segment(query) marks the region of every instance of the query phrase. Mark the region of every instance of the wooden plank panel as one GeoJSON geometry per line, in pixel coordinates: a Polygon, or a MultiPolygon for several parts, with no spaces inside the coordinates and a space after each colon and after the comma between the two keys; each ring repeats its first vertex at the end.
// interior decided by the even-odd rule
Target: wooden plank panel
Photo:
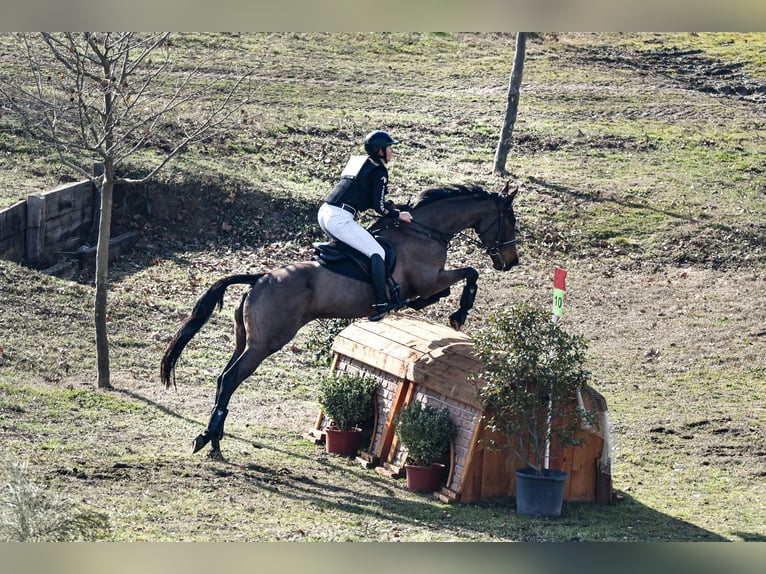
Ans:
{"type": "Polygon", "coordinates": [[[372,368],[380,370],[400,378],[405,378],[409,370],[408,361],[395,357],[378,353],[374,350],[366,347],[358,347],[350,342],[350,347],[347,349],[340,346],[336,352],[345,357],[352,357],[356,360],[363,363],[372,368]]]}
{"type": "Polygon", "coordinates": [[[481,487],[481,479],[483,472],[483,455],[485,448],[479,443],[478,436],[474,443],[478,446],[472,450],[464,470],[464,478],[460,490],[460,501],[468,503],[477,501],[482,498],[481,487]]]}
{"type": "Polygon", "coordinates": [[[452,490],[458,493],[462,492],[465,485],[469,479],[469,474],[471,472],[471,462],[474,458],[476,451],[482,449],[478,439],[478,438],[483,427],[483,423],[480,416],[476,418],[476,422],[473,427],[471,435],[471,441],[465,456],[465,460],[461,461],[463,465],[463,473],[459,484],[452,484],[448,483],[448,487],[452,490]]]}
{"type": "Polygon", "coordinates": [[[596,466],[595,462],[599,457],[604,444],[600,436],[580,431],[577,436],[586,438],[586,444],[568,449],[571,462],[565,495],[567,500],[592,502],[596,500],[596,466]]]}
{"type": "MultiPolygon", "coordinates": [[[[381,333],[385,332],[398,333],[404,333],[408,335],[413,335],[417,338],[429,341],[445,337],[445,333],[458,333],[451,330],[444,330],[444,328],[433,324],[423,319],[418,318],[398,313],[391,313],[380,321],[376,322],[366,322],[365,328],[372,332],[381,333]]],[[[400,335],[394,334],[394,338],[400,335]]]]}
{"type": "Polygon", "coordinates": [[[428,349],[438,348],[452,343],[463,342],[470,342],[470,338],[466,335],[449,327],[439,325],[422,320],[402,315],[396,315],[395,318],[386,321],[385,325],[419,337],[428,349]]]}
{"type": "Polygon", "coordinates": [[[475,356],[473,343],[466,341],[455,341],[438,347],[433,347],[428,353],[434,360],[457,361],[471,369],[482,367],[482,363],[479,358],[475,356]]]}
{"type": "Polygon", "coordinates": [[[423,354],[412,348],[402,344],[395,340],[376,333],[361,331],[354,331],[347,333],[345,330],[337,336],[333,344],[333,350],[337,351],[336,344],[345,341],[351,342],[356,346],[365,347],[398,356],[407,357],[412,357],[413,360],[417,360],[423,354]]]}
{"type": "Polygon", "coordinates": [[[425,362],[421,360],[415,364],[412,371],[413,379],[417,383],[450,397],[479,409],[483,408],[479,393],[480,383],[470,382],[468,378],[470,373],[454,367],[445,361],[437,361],[425,362]]]}
{"type": "Polygon", "coordinates": [[[44,252],[44,223],[46,218],[45,209],[45,202],[37,195],[30,195],[27,199],[27,215],[26,238],[26,259],[31,263],[36,263],[41,260],[44,252]]]}
{"type": "Polygon", "coordinates": [[[431,372],[424,375],[418,375],[414,377],[418,384],[433,390],[445,396],[456,400],[477,409],[481,410],[482,404],[479,394],[478,387],[473,384],[466,381],[459,381],[445,378],[431,372]]]}
{"type": "Polygon", "coordinates": [[[456,380],[466,380],[472,375],[481,372],[483,365],[470,358],[461,356],[449,355],[442,355],[435,358],[431,353],[420,358],[414,370],[421,372],[438,371],[444,376],[450,376],[448,371],[454,371],[455,374],[450,377],[456,380]]]}
{"type": "Polygon", "coordinates": [[[395,432],[394,419],[396,415],[400,410],[404,402],[406,397],[412,393],[412,385],[406,381],[401,381],[397,386],[396,392],[389,412],[388,412],[383,433],[383,437],[380,450],[378,454],[380,460],[390,460],[389,457],[395,438],[395,432]]]}
{"type": "MultiPolygon", "coordinates": [[[[373,333],[365,333],[365,340],[361,342],[346,338],[345,331],[335,339],[332,347],[334,352],[352,358],[365,364],[382,370],[397,377],[411,379],[411,367],[421,355],[416,351],[373,333]]],[[[350,333],[354,336],[358,333],[350,333]]]]}
{"type": "Polygon", "coordinates": [[[393,319],[387,318],[378,322],[368,322],[364,328],[358,330],[359,336],[363,339],[366,333],[373,334],[385,337],[423,353],[428,353],[446,342],[445,335],[450,332],[441,332],[437,335],[433,329],[424,328],[416,321],[412,319],[402,318],[393,319]]]}
{"type": "MultiPolygon", "coordinates": [[[[418,346],[422,347],[422,342],[418,339],[410,335],[408,339],[404,334],[394,329],[372,329],[366,326],[354,324],[354,328],[348,328],[341,332],[338,337],[353,341],[359,345],[369,347],[373,349],[379,349],[383,352],[401,357],[407,357],[412,356],[413,363],[423,352],[418,350],[418,346]],[[391,350],[398,347],[405,349],[410,349],[414,354],[412,355],[408,352],[394,352],[391,350]]],[[[374,322],[362,322],[368,325],[374,325],[374,322]]],[[[335,345],[333,347],[335,351],[335,345]]]]}
{"type": "Polygon", "coordinates": [[[0,258],[7,260],[19,262],[25,258],[27,206],[26,201],[20,201],[12,206],[0,211],[0,258]]]}
{"type": "MultiPolygon", "coordinates": [[[[394,432],[392,436],[386,459],[386,463],[391,464],[395,461],[398,451],[400,447],[398,438],[394,432]]],[[[396,398],[400,402],[398,408],[400,408],[404,404],[409,404],[412,400],[415,389],[415,385],[410,384],[403,387],[403,392],[396,398]]]]}

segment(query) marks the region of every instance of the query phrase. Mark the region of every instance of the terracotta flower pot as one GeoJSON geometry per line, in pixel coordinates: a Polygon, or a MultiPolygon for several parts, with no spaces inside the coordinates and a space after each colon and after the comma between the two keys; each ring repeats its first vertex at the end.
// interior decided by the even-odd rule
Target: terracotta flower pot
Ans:
{"type": "Polygon", "coordinates": [[[406,464],[405,467],[407,488],[411,490],[422,492],[432,492],[438,490],[441,486],[442,472],[446,465],[440,464],[434,464],[426,466],[421,466],[406,464]]]}
{"type": "Polygon", "coordinates": [[[355,428],[348,430],[340,430],[335,427],[325,429],[325,445],[327,453],[336,454],[347,456],[352,456],[357,453],[361,439],[362,433],[361,429],[355,428]]]}

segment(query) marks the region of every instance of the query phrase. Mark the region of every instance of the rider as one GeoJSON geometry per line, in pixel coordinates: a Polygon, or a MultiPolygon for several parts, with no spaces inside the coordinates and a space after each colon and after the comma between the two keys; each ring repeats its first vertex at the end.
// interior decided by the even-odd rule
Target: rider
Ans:
{"type": "Polygon", "coordinates": [[[374,312],[368,319],[376,321],[383,317],[386,312],[397,308],[397,302],[388,299],[386,290],[385,251],[371,234],[355,221],[355,215],[371,208],[380,214],[408,223],[412,221],[411,213],[395,209],[392,202],[386,200],[388,177],[387,165],[393,156],[392,146],[399,143],[385,131],[377,130],[368,134],[364,141],[364,148],[368,155],[352,155],[341,175],[340,181],[326,197],[318,212],[318,222],[322,230],[329,236],[352,247],[370,258],[371,281],[375,295],[374,312]]]}

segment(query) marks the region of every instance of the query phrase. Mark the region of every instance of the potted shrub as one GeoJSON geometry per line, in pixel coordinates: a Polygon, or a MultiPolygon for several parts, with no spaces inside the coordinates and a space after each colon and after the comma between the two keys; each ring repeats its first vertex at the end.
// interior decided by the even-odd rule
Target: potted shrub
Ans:
{"type": "Polygon", "coordinates": [[[337,373],[327,373],[320,381],[318,397],[318,401],[325,416],[330,420],[330,425],[325,429],[326,449],[328,453],[351,455],[356,454],[361,436],[361,429],[357,427],[374,415],[374,399],[377,382],[373,379],[359,374],[337,373]]]}
{"type": "Polygon", "coordinates": [[[584,338],[566,333],[560,323],[551,320],[550,313],[537,309],[525,302],[508,310],[490,315],[486,325],[474,337],[476,354],[484,363],[484,370],[479,376],[484,380],[480,393],[486,407],[485,421],[488,429],[495,432],[503,446],[509,447],[524,467],[516,470],[517,496],[517,512],[521,514],[556,517],[560,515],[567,472],[549,469],[546,464],[546,449],[555,440],[563,448],[583,443],[575,435],[583,424],[597,425],[596,415],[577,406],[576,395],[588,384],[590,373],[584,368],[586,345],[584,338]]]}
{"type": "Polygon", "coordinates": [[[408,489],[431,492],[439,488],[444,467],[440,462],[449,448],[456,429],[446,410],[417,402],[413,402],[403,406],[395,417],[395,433],[402,445],[406,448],[408,453],[405,468],[408,489]]]}

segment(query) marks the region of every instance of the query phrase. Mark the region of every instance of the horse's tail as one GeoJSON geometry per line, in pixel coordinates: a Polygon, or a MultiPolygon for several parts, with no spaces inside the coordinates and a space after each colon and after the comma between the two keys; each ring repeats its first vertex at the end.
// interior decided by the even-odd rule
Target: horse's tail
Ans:
{"type": "Polygon", "coordinates": [[[171,378],[177,362],[183,350],[188,343],[209,319],[216,307],[222,308],[225,291],[232,284],[254,284],[265,274],[243,274],[241,275],[231,275],[216,282],[197,300],[190,316],[185,319],[169,343],[162,358],[160,369],[161,380],[168,388],[171,383],[171,378]]]}

